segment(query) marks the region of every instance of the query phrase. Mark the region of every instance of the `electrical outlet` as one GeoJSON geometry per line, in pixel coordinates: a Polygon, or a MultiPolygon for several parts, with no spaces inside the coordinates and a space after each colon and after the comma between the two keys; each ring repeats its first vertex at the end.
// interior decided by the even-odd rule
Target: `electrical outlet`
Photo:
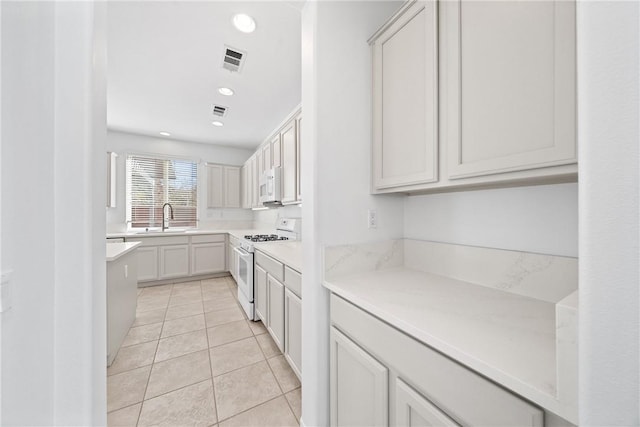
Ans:
{"type": "Polygon", "coordinates": [[[377,223],[378,223],[376,210],[370,209],[368,211],[368,229],[377,228],[377,223]]]}

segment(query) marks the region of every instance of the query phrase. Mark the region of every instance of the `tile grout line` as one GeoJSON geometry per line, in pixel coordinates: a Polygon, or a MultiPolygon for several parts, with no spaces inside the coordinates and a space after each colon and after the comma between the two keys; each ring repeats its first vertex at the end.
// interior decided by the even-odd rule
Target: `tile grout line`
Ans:
{"type": "MultiPolygon", "coordinates": [[[[136,427],[138,426],[144,405],[146,395],[155,363],[155,360],[157,353],[159,345],[160,337],[164,328],[164,324],[166,320],[166,315],[168,311],[168,305],[165,311],[165,315],[163,319],[162,326],[158,340],[157,339],[156,349],[152,360],[151,369],[150,369],[142,399],[141,405],[136,422],[136,427]]],[[[173,292],[173,284],[171,284],[171,292],[173,292]]]]}
{"type": "MultiPolygon", "coordinates": [[[[215,421],[214,425],[219,423],[218,410],[218,405],[216,399],[216,391],[212,369],[212,363],[209,338],[208,330],[206,322],[206,315],[203,314],[204,318],[205,328],[205,334],[207,342],[207,349],[208,367],[210,374],[209,382],[210,380],[213,396],[213,401],[215,413],[215,421]]],[[[202,281],[200,281],[200,288],[201,296],[204,297],[202,286],[202,281]]],[[[204,310],[204,303],[203,308],[204,310]]]]}

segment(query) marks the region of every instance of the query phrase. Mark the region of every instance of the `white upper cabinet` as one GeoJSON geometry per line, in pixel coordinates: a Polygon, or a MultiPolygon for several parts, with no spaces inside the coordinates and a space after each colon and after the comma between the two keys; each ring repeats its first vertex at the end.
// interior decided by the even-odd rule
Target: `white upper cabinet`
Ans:
{"type": "Polygon", "coordinates": [[[240,167],[232,167],[224,166],[224,206],[230,208],[238,208],[241,206],[240,177],[240,167]]]}
{"type": "Polygon", "coordinates": [[[411,3],[391,19],[388,25],[382,28],[371,40],[373,51],[373,185],[375,189],[432,182],[438,179],[437,157],[438,147],[438,68],[437,55],[438,35],[436,3],[419,1],[411,3]]]}
{"type": "Polygon", "coordinates": [[[512,1],[415,1],[410,1],[371,37],[373,81],[372,192],[422,192],[471,187],[491,187],[540,183],[565,182],[577,179],[576,106],[576,6],[573,0],[541,1],[534,0],[512,1]]]}
{"type": "Polygon", "coordinates": [[[281,157],[281,135],[279,134],[272,138],[271,142],[265,145],[271,147],[272,158],[271,167],[280,167],[282,162],[281,157]]]}
{"type": "Polygon", "coordinates": [[[281,165],[282,173],[282,204],[289,204],[297,202],[297,191],[296,187],[297,181],[297,144],[296,121],[292,120],[285,126],[281,132],[281,149],[282,161],[281,165]]]}
{"type": "Polygon", "coordinates": [[[443,3],[443,35],[446,39],[443,69],[446,77],[448,172],[449,179],[455,179],[574,163],[576,162],[576,78],[575,3],[570,1],[524,1],[486,2],[464,1],[443,3]]]}
{"type": "Polygon", "coordinates": [[[241,195],[240,188],[240,168],[236,166],[226,166],[224,165],[206,164],[207,176],[207,208],[235,208],[240,207],[240,199],[241,195]]]}

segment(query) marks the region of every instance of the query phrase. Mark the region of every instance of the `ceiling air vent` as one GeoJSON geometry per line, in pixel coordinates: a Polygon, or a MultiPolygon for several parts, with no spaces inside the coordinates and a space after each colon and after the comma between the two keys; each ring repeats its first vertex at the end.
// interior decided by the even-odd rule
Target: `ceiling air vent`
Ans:
{"type": "Polygon", "coordinates": [[[225,46],[224,53],[224,57],[222,67],[233,72],[240,72],[244,63],[246,57],[246,53],[234,48],[228,47],[230,46],[225,46]]]}
{"type": "Polygon", "coordinates": [[[227,107],[220,106],[218,105],[214,105],[213,111],[213,115],[215,116],[222,117],[226,114],[227,108],[227,107]]]}

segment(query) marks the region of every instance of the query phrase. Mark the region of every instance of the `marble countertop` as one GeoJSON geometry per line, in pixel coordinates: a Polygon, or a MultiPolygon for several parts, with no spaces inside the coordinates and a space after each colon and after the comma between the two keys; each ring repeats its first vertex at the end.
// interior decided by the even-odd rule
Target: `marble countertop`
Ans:
{"type": "Polygon", "coordinates": [[[114,261],[126,254],[132,251],[142,243],[139,242],[118,242],[114,243],[106,243],[106,262],[114,261]]]}
{"type": "Polygon", "coordinates": [[[302,241],[276,241],[274,242],[269,242],[255,243],[254,246],[256,250],[263,252],[302,274],[302,241]]]}
{"type": "Polygon", "coordinates": [[[148,238],[168,236],[181,236],[221,234],[230,234],[240,239],[244,239],[244,235],[253,234],[271,234],[275,232],[272,228],[268,230],[262,229],[200,229],[174,230],[173,232],[171,228],[166,231],[143,232],[133,231],[111,233],[107,233],[106,238],[148,238]]]}
{"type": "Polygon", "coordinates": [[[328,289],[411,336],[472,369],[538,404],[555,412],[563,412],[557,401],[556,360],[556,329],[555,304],[442,276],[398,266],[380,270],[357,273],[328,279],[323,283],[328,289]]]}

